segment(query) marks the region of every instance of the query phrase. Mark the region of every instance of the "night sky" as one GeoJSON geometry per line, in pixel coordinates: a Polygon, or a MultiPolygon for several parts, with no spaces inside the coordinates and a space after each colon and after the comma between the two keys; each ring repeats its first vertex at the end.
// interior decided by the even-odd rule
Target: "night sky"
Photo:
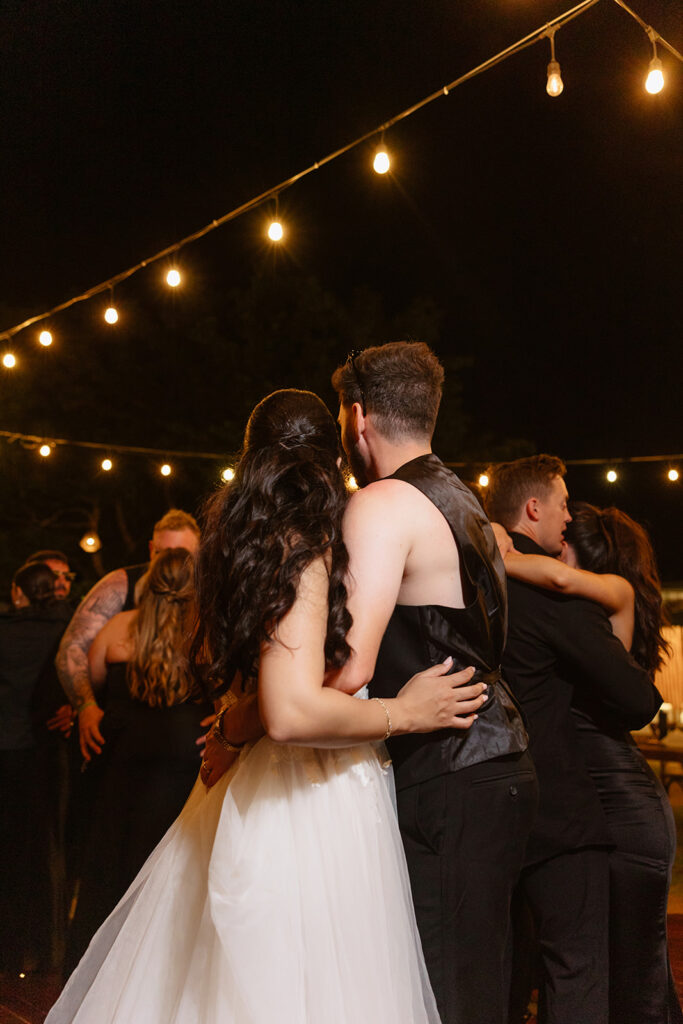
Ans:
{"type": "MultiPolygon", "coordinates": [[[[342,297],[363,286],[381,295],[389,312],[399,312],[410,298],[430,297],[443,313],[439,350],[471,359],[463,377],[465,411],[484,437],[518,437],[569,459],[683,452],[681,306],[683,123],[683,67],[662,48],[666,89],[653,98],[642,87],[652,49],[641,28],[611,0],[605,0],[557,33],[556,47],[566,88],[555,101],[544,93],[549,42],[537,44],[404,121],[385,136],[394,161],[391,174],[381,179],[371,171],[374,143],[361,146],[280,196],[280,213],[289,233],[278,261],[342,297]]],[[[68,298],[184,236],[384,121],[571,6],[554,0],[425,0],[420,5],[402,0],[171,2],[91,0],[3,0],[0,16],[0,112],[3,142],[0,166],[0,330],[68,298]]],[[[679,534],[683,486],[663,483],[664,467],[628,467],[616,493],[601,482],[602,469],[569,473],[570,490],[601,504],[614,500],[652,525],[666,577],[683,579],[679,534]]],[[[198,281],[207,304],[229,286],[244,284],[273,255],[264,239],[265,210],[257,210],[181,251],[188,291],[198,281]]],[[[679,50],[683,50],[683,7],[678,0],[633,0],[633,7],[679,50]]],[[[117,289],[117,304],[158,302],[158,267],[117,289]]],[[[92,358],[108,343],[104,327],[92,327],[92,358]]],[[[30,431],[31,423],[4,423],[1,406],[7,371],[0,378],[0,426],[30,431]]],[[[58,403],[52,429],[60,437],[58,403]]],[[[15,349],[35,342],[19,336],[15,349]]],[[[147,444],[141,421],[138,444],[147,444]]]]}

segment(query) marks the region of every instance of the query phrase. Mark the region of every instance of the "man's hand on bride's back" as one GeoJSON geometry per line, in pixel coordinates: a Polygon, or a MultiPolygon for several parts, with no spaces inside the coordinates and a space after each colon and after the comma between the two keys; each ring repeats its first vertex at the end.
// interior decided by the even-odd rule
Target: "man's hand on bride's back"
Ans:
{"type": "Polygon", "coordinates": [[[428,732],[444,728],[469,729],[477,717],[476,713],[487,698],[485,684],[479,682],[474,684],[470,683],[475,671],[472,666],[448,676],[453,660],[449,658],[445,662],[431,667],[413,676],[398,693],[397,698],[401,703],[405,718],[406,727],[395,732],[428,732]]]}

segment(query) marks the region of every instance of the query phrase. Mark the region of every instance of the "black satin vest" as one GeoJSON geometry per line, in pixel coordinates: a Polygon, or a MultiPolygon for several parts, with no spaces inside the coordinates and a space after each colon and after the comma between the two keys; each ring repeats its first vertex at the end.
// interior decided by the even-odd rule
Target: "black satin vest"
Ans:
{"type": "Polygon", "coordinates": [[[369,695],[392,698],[414,673],[453,656],[455,672],[474,664],[476,671],[473,681],[485,681],[489,687],[489,697],[478,711],[478,719],[469,730],[443,730],[427,734],[410,734],[391,739],[388,744],[394,767],[398,789],[487,760],[527,750],[528,741],[521,714],[499,672],[506,631],[506,587],[503,563],[489,523],[474,495],[435,455],[431,454],[409,461],[391,476],[415,486],[438,508],[450,526],[459,551],[465,608],[459,609],[436,605],[415,606],[397,605],[384,632],[369,695]]]}

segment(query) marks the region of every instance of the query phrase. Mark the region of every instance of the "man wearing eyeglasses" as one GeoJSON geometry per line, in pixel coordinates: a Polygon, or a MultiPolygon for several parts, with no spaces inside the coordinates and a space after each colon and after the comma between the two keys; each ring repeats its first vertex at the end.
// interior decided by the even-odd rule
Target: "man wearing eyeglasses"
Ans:
{"type": "Polygon", "coordinates": [[[73,581],[76,577],[76,573],[71,571],[67,556],[59,550],[44,550],[33,553],[27,560],[27,564],[39,562],[48,565],[55,575],[55,597],[60,600],[65,600],[69,598],[73,581]]]}

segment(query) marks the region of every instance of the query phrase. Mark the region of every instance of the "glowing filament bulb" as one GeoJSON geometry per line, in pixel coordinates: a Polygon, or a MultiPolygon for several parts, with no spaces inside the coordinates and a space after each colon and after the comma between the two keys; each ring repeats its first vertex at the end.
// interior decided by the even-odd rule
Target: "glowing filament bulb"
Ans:
{"type": "Polygon", "coordinates": [[[651,94],[657,94],[663,89],[664,83],[664,79],[661,60],[655,56],[650,62],[647,76],[645,84],[646,91],[651,94]]]}
{"type": "Polygon", "coordinates": [[[111,459],[105,458],[101,463],[101,469],[107,472],[113,468],[113,463],[111,459]]]}
{"type": "Polygon", "coordinates": [[[668,471],[668,479],[673,482],[677,481],[679,478],[679,472],[677,469],[673,468],[668,471]]]}
{"type": "Polygon", "coordinates": [[[224,482],[229,482],[234,479],[235,473],[233,467],[227,467],[222,471],[221,476],[224,482]]]}
{"type": "Polygon", "coordinates": [[[616,482],[618,475],[616,471],[611,469],[606,472],[606,479],[611,483],[616,482]]]}
{"type": "Polygon", "coordinates": [[[119,317],[117,310],[114,306],[109,306],[106,310],[104,314],[104,318],[107,323],[112,325],[117,322],[119,317]]]}
{"type": "Polygon", "coordinates": [[[268,227],[268,237],[273,241],[281,241],[284,233],[282,223],[278,220],[273,220],[268,227]]]}
{"type": "Polygon", "coordinates": [[[487,487],[489,483],[489,478],[487,474],[483,473],[478,477],[478,482],[481,487],[487,487]]]}
{"type": "Polygon", "coordinates": [[[11,352],[7,352],[3,357],[2,361],[4,366],[7,368],[12,368],[16,366],[16,357],[11,352]]]}
{"type": "Polygon", "coordinates": [[[354,491],[358,490],[358,484],[355,477],[351,475],[347,480],[347,486],[349,490],[354,491]]]}
{"type": "Polygon", "coordinates": [[[382,145],[376,152],[374,157],[373,166],[374,171],[378,174],[384,174],[388,172],[390,168],[390,159],[388,153],[382,145]]]}
{"type": "Polygon", "coordinates": [[[165,463],[160,467],[160,471],[161,475],[167,477],[171,475],[172,469],[169,464],[165,463]]]}
{"type": "Polygon", "coordinates": [[[171,287],[177,287],[181,282],[181,275],[177,269],[172,269],[167,272],[166,279],[167,284],[171,287]]]}
{"type": "Polygon", "coordinates": [[[98,534],[95,531],[86,533],[80,540],[79,545],[82,550],[88,553],[93,554],[100,550],[102,543],[98,534]]]}
{"type": "Polygon", "coordinates": [[[548,65],[547,70],[547,78],[546,91],[549,96],[556,97],[562,93],[563,89],[563,82],[561,77],[560,64],[555,60],[551,60],[548,65]]]}
{"type": "Polygon", "coordinates": [[[43,457],[49,457],[51,454],[51,447],[47,444],[42,444],[39,449],[39,454],[43,457]]]}
{"type": "Polygon", "coordinates": [[[42,346],[47,347],[51,345],[53,341],[53,337],[50,331],[44,329],[39,336],[39,341],[42,346]]]}

